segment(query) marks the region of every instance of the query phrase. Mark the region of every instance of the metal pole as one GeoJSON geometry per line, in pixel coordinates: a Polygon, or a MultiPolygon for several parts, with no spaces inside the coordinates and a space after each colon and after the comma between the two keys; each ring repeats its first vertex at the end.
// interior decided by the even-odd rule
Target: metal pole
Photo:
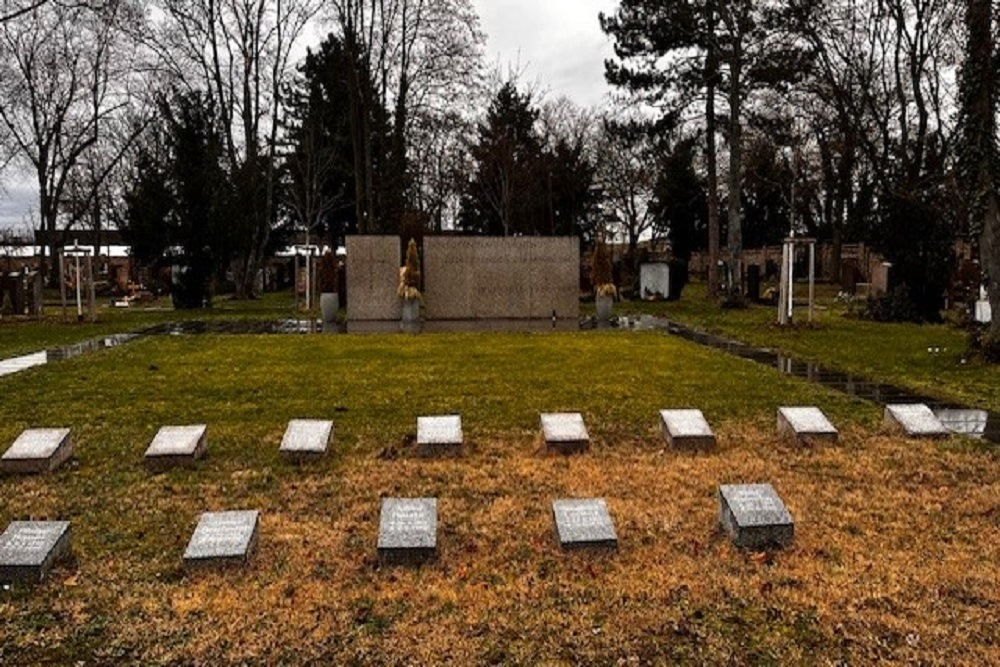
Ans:
{"type": "Polygon", "coordinates": [[[809,322],[813,322],[814,316],[815,277],[815,241],[811,241],[809,248],[809,305],[808,316],[809,322]]]}
{"type": "Polygon", "coordinates": [[[80,265],[79,254],[74,254],[75,264],[76,299],[77,305],[77,320],[81,322],[83,318],[82,311],[81,286],[80,265]]]}
{"type": "Polygon", "coordinates": [[[63,320],[67,321],[67,306],[64,263],[65,255],[64,256],[65,249],[60,249],[57,254],[58,255],[61,302],[63,316],[63,320]]]}

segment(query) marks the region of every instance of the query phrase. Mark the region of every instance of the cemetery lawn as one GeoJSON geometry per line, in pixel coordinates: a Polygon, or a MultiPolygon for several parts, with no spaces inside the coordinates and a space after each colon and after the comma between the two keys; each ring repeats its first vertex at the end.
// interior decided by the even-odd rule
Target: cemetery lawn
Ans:
{"type": "Polygon", "coordinates": [[[0,664],[789,664],[902,662],[996,664],[1000,661],[1000,589],[1000,455],[969,440],[912,441],[879,433],[879,408],[658,333],[603,332],[392,336],[232,336],[152,337],[5,378],[0,437],[5,448],[25,426],[72,426],[77,457],[62,469],[44,476],[0,479],[0,527],[18,519],[71,519],[74,551],[40,586],[0,588],[0,664]],[[771,481],[796,519],[795,545],[785,551],[759,554],[736,551],[716,527],[718,484],[771,481]],[[439,497],[438,558],[419,568],[379,567],[375,559],[380,497],[439,497]],[[260,509],[259,546],[246,568],[185,572],[180,558],[201,511],[260,509]],[[552,530],[551,501],[576,497],[605,497],[617,528],[620,549],[614,554],[561,553],[552,530]],[[143,468],[142,453],[160,425],[208,423],[208,455],[197,468],[152,475],[143,468]],[[780,404],[821,406],[841,430],[840,444],[810,449],[774,437],[775,410],[780,404]],[[330,458],[301,467],[284,463],[276,451],[288,419],[333,418],[337,438],[330,458]],[[674,452],[658,434],[657,409],[701,407],[718,434],[718,448],[710,453],[674,452]],[[546,455],[537,436],[539,411],[581,410],[594,441],[590,453],[570,458],[546,455]],[[467,445],[457,460],[426,461],[413,456],[416,416],[461,413],[467,445]]]}
{"type": "Polygon", "coordinates": [[[817,362],[829,368],[857,374],[862,377],[891,384],[942,400],[1000,412],[1000,365],[985,363],[969,355],[967,332],[954,324],[924,325],[874,322],[846,316],[847,307],[835,302],[827,285],[819,295],[815,323],[808,325],[806,307],[796,309],[797,325],[783,328],[775,324],[776,312],[774,307],[754,305],[744,310],[722,310],[716,303],[703,299],[704,285],[696,284],[688,287],[681,301],[670,303],[624,303],[620,311],[651,312],[705,331],[725,336],[752,345],[776,349],[802,360],[817,362]]]}

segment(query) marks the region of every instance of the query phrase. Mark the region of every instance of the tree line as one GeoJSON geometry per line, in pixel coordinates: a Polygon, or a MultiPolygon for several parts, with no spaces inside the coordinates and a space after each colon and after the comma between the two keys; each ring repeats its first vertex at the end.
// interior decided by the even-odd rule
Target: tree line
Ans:
{"type": "Polygon", "coordinates": [[[479,20],[469,0],[106,0],[96,3],[0,1],[0,164],[17,163],[34,171],[39,189],[39,225],[46,229],[116,226],[128,235],[138,258],[152,262],[167,256],[194,268],[193,282],[230,279],[240,297],[252,294],[255,276],[272,250],[299,233],[334,244],[350,233],[399,233],[410,236],[447,229],[476,234],[575,234],[586,244],[600,236],[624,243],[627,265],[637,262],[641,238],[668,239],[679,258],[705,248],[710,256],[709,292],[740,291],[742,248],[779,241],[791,231],[831,242],[836,273],[843,243],[865,241],[887,258],[915,319],[935,319],[954,263],[953,241],[965,237],[975,242],[995,296],[996,256],[996,10],[991,1],[895,0],[622,0],[613,12],[596,17],[616,48],[604,74],[617,93],[603,110],[582,109],[564,99],[548,99],[514,75],[501,76],[485,64],[479,20]],[[328,30],[319,46],[303,48],[316,25],[328,30]]]}

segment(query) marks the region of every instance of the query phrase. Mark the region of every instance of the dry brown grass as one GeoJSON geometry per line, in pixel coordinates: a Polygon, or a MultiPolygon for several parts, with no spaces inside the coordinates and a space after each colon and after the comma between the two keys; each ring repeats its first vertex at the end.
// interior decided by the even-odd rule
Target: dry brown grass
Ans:
{"type": "MultiPolygon", "coordinates": [[[[721,425],[718,451],[702,455],[665,450],[651,427],[647,438],[599,444],[590,454],[568,458],[546,456],[529,434],[503,440],[473,442],[458,460],[424,461],[405,448],[394,458],[359,453],[286,475],[266,469],[234,471],[228,478],[198,485],[184,477],[150,476],[136,493],[101,511],[128,513],[121,536],[93,535],[87,525],[75,525],[76,554],[41,587],[0,596],[0,645],[7,664],[80,659],[96,663],[556,664],[757,663],[803,664],[864,663],[1000,664],[1000,590],[1000,459],[965,441],[924,442],[879,436],[853,426],[836,446],[804,450],[743,422],[721,425]],[[794,547],[771,555],[733,550],[717,528],[715,491],[720,482],[771,481],[797,520],[794,547]],[[179,557],[200,511],[232,508],[233,497],[263,512],[259,549],[247,568],[184,574],[179,557]],[[375,549],[380,496],[438,496],[439,500],[439,558],[421,568],[377,567],[375,549]],[[549,504],[557,497],[606,497],[620,536],[616,554],[561,553],[553,534],[549,504]]],[[[20,486],[38,516],[56,508],[50,485],[42,477],[20,486]]],[[[376,443],[361,442],[357,452],[378,452],[376,443]]]]}

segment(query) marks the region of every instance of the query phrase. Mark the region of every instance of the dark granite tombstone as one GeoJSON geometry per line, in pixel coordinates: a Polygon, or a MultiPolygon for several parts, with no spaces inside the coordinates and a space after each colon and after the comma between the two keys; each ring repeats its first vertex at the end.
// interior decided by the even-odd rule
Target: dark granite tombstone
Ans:
{"type": "Polygon", "coordinates": [[[288,425],[278,452],[287,460],[298,462],[317,459],[326,456],[333,434],[333,421],[315,420],[291,420],[288,425]]]}
{"type": "Polygon", "coordinates": [[[417,442],[419,455],[423,457],[454,456],[459,455],[463,441],[463,435],[461,419],[459,415],[446,416],[418,417],[417,424],[417,442]]]}
{"type": "Polygon", "coordinates": [[[62,521],[13,521],[0,536],[0,582],[40,582],[51,568],[54,562],[70,550],[70,523],[62,521]]]}
{"type": "Polygon", "coordinates": [[[417,564],[433,558],[436,554],[437,510],[437,498],[384,498],[381,503],[380,522],[377,549],[379,561],[384,564],[417,564]]]}
{"type": "Polygon", "coordinates": [[[145,462],[148,469],[155,472],[166,470],[175,467],[194,467],[197,460],[203,456],[207,447],[206,438],[207,425],[192,425],[190,426],[165,426],[160,429],[145,452],[145,462]]]}
{"type": "Polygon", "coordinates": [[[203,512],[183,556],[183,562],[188,568],[209,565],[244,564],[256,546],[259,527],[259,512],[254,511],[203,512]]]}
{"type": "Polygon", "coordinates": [[[554,501],[552,508],[556,533],[561,547],[566,550],[592,548],[597,549],[616,550],[618,545],[615,529],[605,501],[601,499],[565,499],[554,501]]]}
{"type": "Polygon", "coordinates": [[[782,501],[770,484],[751,484],[747,485],[723,485],[719,487],[719,513],[721,525],[737,547],[755,549],[773,547],[783,547],[792,543],[794,536],[794,522],[782,501]]]}
{"type": "Polygon", "coordinates": [[[70,428],[45,428],[43,429],[29,429],[22,432],[0,459],[0,472],[13,474],[28,473],[39,473],[53,470],[72,457],[73,449],[70,428]]]}
{"type": "Polygon", "coordinates": [[[589,448],[590,440],[582,415],[578,413],[552,413],[550,414],[541,414],[541,426],[547,449],[563,454],[571,454],[583,452],[589,448]]]}
{"type": "Polygon", "coordinates": [[[714,447],[716,440],[713,432],[701,410],[693,409],[682,409],[680,410],[664,410],[660,411],[661,419],[661,432],[671,446],[677,448],[708,449],[714,447]]]}

